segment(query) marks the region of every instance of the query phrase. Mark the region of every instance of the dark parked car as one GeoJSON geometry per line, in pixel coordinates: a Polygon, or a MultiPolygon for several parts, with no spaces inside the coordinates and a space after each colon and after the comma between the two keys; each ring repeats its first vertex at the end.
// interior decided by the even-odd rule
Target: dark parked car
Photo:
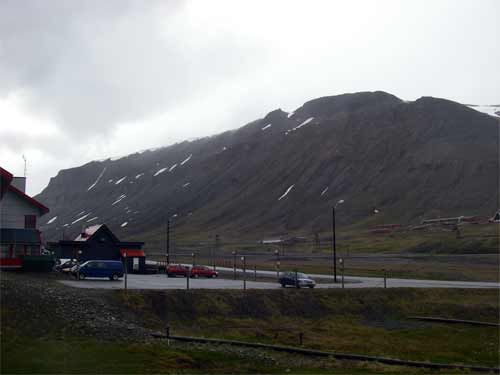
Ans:
{"type": "Polygon", "coordinates": [[[218,272],[215,271],[208,267],[204,266],[195,266],[191,268],[191,277],[195,277],[195,278],[199,277],[203,277],[212,278],[218,277],[218,272]]]}
{"type": "Polygon", "coordinates": [[[293,272],[285,272],[280,275],[279,282],[283,288],[289,285],[293,286],[297,288],[305,287],[314,288],[316,285],[315,281],[305,274],[303,273],[297,272],[291,271],[293,272]]]}
{"type": "Polygon", "coordinates": [[[54,268],[55,271],[66,273],[70,273],[72,268],[77,264],[77,261],[75,260],[61,259],[63,260],[59,260],[59,264],[56,264],[54,268]]]}
{"type": "Polygon", "coordinates": [[[189,272],[189,267],[181,265],[182,264],[169,264],[167,268],[167,273],[168,277],[176,277],[178,276],[187,277],[187,276],[189,272]]]}
{"type": "Polygon", "coordinates": [[[124,272],[123,265],[121,261],[104,260],[92,260],[84,262],[80,267],[76,266],[72,269],[72,273],[75,277],[79,277],[81,279],[85,279],[86,277],[107,278],[111,280],[117,280],[122,277],[124,272]]]}

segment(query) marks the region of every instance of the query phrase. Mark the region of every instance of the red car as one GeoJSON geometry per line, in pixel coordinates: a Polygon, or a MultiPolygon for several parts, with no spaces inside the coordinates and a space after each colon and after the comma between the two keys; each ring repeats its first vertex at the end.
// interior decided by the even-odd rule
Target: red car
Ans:
{"type": "Polygon", "coordinates": [[[172,264],[167,266],[167,276],[170,277],[176,277],[178,276],[187,277],[187,276],[189,272],[189,267],[178,264],[172,264]]]}
{"type": "Polygon", "coordinates": [[[195,278],[199,277],[203,277],[212,278],[218,277],[218,272],[215,271],[208,267],[202,266],[195,266],[191,268],[191,277],[195,277],[195,278]]]}

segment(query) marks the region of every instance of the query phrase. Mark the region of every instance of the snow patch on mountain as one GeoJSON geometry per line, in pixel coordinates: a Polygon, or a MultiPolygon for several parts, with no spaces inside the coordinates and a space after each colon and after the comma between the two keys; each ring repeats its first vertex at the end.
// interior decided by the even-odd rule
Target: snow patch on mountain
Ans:
{"type": "Polygon", "coordinates": [[[297,126],[291,129],[293,131],[297,130],[302,127],[310,123],[314,118],[315,117],[311,117],[307,119],[297,126]]]}
{"type": "Polygon", "coordinates": [[[115,205],[125,198],[127,197],[125,196],[127,195],[123,194],[119,196],[116,201],[112,203],[112,206],[115,205]]]}
{"type": "Polygon", "coordinates": [[[125,176],[119,179],[119,180],[115,182],[115,185],[117,185],[124,181],[127,177],[128,176],[125,176]]]}
{"type": "Polygon", "coordinates": [[[57,216],[56,216],[52,218],[45,224],[47,225],[52,224],[57,218],[57,216]]]}
{"type": "Polygon", "coordinates": [[[122,227],[126,227],[128,224],[128,222],[126,221],[122,223],[121,226],[122,227]]]}
{"type": "Polygon", "coordinates": [[[260,129],[262,130],[263,131],[271,127],[273,125],[271,124],[272,123],[268,124],[260,129]]]}
{"type": "Polygon", "coordinates": [[[153,176],[157,176],[162,173],[166,171],[168,169],[166,168],[162,168],[156,172],[153,176]]]}
{"type": "Polygon", "coordinates": [[[70,223],[73,224],[74,224],[84,219],[90,215],[90,213],[87,214],[77,219],[70,223]]]}
{"type": "Polygon", "coordinates": [[[500,113],[500,104],[499,106],[495,105],[475,105],[471,104],[466,106],[480,112],[485,113],[494,117],[499,118],[500,116],[497,112],[500,113]]]}
{"type": "Polygon", "coordinates": [[[181,166],[188,162],[192,157],[192,154],[190,154],[185,160],[180,163],[181,166]]]}
{"type": "Polygon", "coordinates": [[[175,164],[169,168],[169,172],[172,172],[177,166],[177,164],[175,164]]]}
{"type": "Polygon", "coordinates": [[[87,191],[89,191],[93,189],[97,184],[103,175],[106,170],[106,167],[104,167],[104,168],[97,178],[95,182],[91,185],[88,187],[87,191]]]}
{"type": "Polygon", "coordinates": [[[294,184],[289,187],[288,188],[284,193],[284,194],[279,197],[278,200],[278,201],[286,197],[290,191],[291,191],[294,186],[294,184]]]}

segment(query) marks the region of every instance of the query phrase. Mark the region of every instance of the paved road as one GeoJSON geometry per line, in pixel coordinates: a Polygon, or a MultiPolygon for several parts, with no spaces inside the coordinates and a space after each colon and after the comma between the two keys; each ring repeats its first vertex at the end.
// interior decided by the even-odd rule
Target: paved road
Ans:
{"type": "MultiPolygon", "coordinates": [[[[473,282],[429,280],[405,279],[387,278],[387,288],[406,287],[423,288],[500,288],[500,284],[491,282],[473,282]]],[[[129,274],[127,283],[129,289],[186,289],[186,278],[167,278],[164,274],[148,275],[143,275],[129,274]]],[[[190,279],[190,288],[195,289],[243,289],[243,280],[219,279],[190,279]]],[[[85,288],[124,289],[124,280],[112,281],[100,279],[88,279],[81,281],[67,279],[60,282],[70,286],[85,288]]],[[[382,278],[372,277],[367,277],[345,276],[345,288],[381,288],[385,285],[382,278]]],[[[248,289],[276,289],[280,287],[276,282],[263,282],[247,281],[246,285],[248,289]]],[[[338,283],[326,283],[318,284],[316,288],[341,288],[341,278],[337,276],[338,283]]],[[[258,270],[257,275],[275,277],[277,272],[258,270]]],[[[333,282],[333,276],[329,275],[310,274],[311,278],[331,279],[333,282]]],[[[219,267],[218,270],[232,272],[233,268],[227,268],[219,267]]],[[[246,274],[248,279],[253,278],[253,271],[246,274]]],[[[238,269],[239,274],[243,271],[238,269]]]]}

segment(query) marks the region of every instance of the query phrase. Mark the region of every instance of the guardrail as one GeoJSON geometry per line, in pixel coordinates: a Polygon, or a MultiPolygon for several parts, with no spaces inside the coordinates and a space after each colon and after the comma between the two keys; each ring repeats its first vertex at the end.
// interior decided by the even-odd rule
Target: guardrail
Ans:
{"type": "Polygon", "coordinates": [[[198,342],[212,344],[225,344],[249,347],[255,348],[270,349],[283,352],[294,353],[312,356],[331,357],[338,359],[357,361],[376,362],[390,365],[405,366],[421,368],[426,368],[440,370],[448,370],[452,369],[491,373],[500,373],[500,368],[442,363],[438,363],[404,360],[384,357],[345,353],[341,353],[308,349],[286,346],[247,342],[234,340],[218,339],[160,334],[156,333],[151,335],[156,338],[189,342],[198,342]]]}

